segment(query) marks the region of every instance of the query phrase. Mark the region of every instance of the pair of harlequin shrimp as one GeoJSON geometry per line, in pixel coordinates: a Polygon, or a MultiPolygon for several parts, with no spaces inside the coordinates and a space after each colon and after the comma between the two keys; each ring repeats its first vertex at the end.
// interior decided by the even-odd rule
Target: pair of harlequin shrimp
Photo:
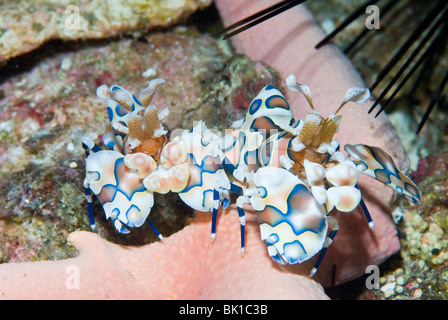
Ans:
{"type": "Polygon", "coordinates": [[[419,189],[411,180],[397,169],[391,157],[381,149],[360,144],[343,146],[349,157],[339,151],[339,142],[332,137],[338,131],[341,118],[337,113],[348,102],[365,103],[370,96],[368,89],[352,88],[347,91],[343,101],[335,113],[326,118],[315,110],[309,87],[297,82],[293,74],[286,79],[287,88],[304,95],[313,111],[303,120],[295,120],[288,104],[281,92],[271,85],[263,88],[250,104],[245,118],[235,122],[232,129],[222,136],[208,129],[201,120],[191,131],[185,130],[168,140],[161,122],[168,114],[166,109],[160,112],[149,104],[158,86],[165,81],[156,78],[136,97],[120,86],[99,87],[96,94],[106,99],[111,131],[104,136],[105,144],[115,150],[102,150],[89,139],[84,139],[83,145],[87,152],[85,188],[91,225],[94,226],[90,190],[96,195],[103,207],[107,217],[112,219],[117,230],[125,234],[129,227],[140,227],[146,220],[160,238],[163,238],[148,218],[153,202],[153,193],[175,192],[188,205],[195,210],[212,213],[211,239],[215,240],[218,209],[230,204],[230,193],[237,193],[236,207],[240,219],[241,239],[241,252],[245,252],[245,205],[251,205],[258,218],[262,239],[266,242],[269,255],[279,263],[296,264],[307,260],[320,252],[310,275],[316,272],[328,247],[337,233],[338,223],[329,213],[335,208],[342,212],[350,212],[360,205],[372,230],[374,225],[357,185],[359,171],[382,182],[415,203],[420,203],[419,189]]]}

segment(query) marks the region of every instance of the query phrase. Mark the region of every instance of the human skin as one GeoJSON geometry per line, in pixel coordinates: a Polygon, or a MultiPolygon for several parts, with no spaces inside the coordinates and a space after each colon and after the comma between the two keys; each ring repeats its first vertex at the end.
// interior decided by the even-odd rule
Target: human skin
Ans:
{"type": "MultiPolygon", "coordinates": [[[[321,285],[343,282],[363,274],[367,265],[380,263],[399,249],[395,226],[390,216],[390,201],[392,193],[388,188],[368,177],[361,177],[359,184],[375,224],[376,234],[372,234],[361,212],[334,214],[339,221],[340,229],[317,274],[312,280],[307,277],[314,261],[298,265],[283,267],[269,259],[265,245],[261,240],[255,216],[247,209],[246,256],[240,257],[239,220],[235,208],[223,209],[218,217],[217,236],[214,245],[210,244],[210,231],[211,213],[199,213],[187,227],[161,242],[138,247],[125,247],[110,243],[91,232],[76,232],[69,235],[68,241],[80,251],[76,258],[53,262],[47,261],[0,265],[0,298],[79,299],[137,299],[327,299],[321,285]],[[335,265],[336,279],[331,279],[335,265]]],[[[283,78],[293,72],[299,81],[310,85],[317,110],[325,116],[335,111],[348,88],[364,85],[357,72],[346,58],[333,46],[326,46],[316,52],[314,45],[324,36],[304,6],[299,6],[237,36],[232,41],[237,51],[247,53],[253,60],[261,60],[279,70],[283,78]]],[[[384,114],[374,120],[366,114],[372,101],[362,105],[349,104],[340,113],[343,117],[340,131],[336,137],[343,144],[360,142],[381,147],[392,155],[400,168],[406,165],[406,156],[398,138],[384,114]]],[[[226,26],[277,2],[265,0],[252,1],[216,0],[226,26]]],[[[297,118],[302,118],[310,110],[303,97],[298,93],[284,92],[297,118]]]]}

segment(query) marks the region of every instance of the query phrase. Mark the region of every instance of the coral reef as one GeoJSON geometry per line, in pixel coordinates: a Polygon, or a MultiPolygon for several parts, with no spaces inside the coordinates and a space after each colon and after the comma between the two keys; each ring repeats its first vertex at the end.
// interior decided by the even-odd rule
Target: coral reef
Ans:
{"type": "Polygon", "coordinates": [[[420,160],[418,169],[413,174],[422,192],[422,207],[410,206],[404,203],[396,209],[395,214],[400,220],[398,224],[399,235],[402,248],[399,254],[390,259],[383,268],[383,273],[380,279],[380,290],[374,291],[374,297],[380,299],[435,299],[446,300],[448,296],[448,221],[447,217],[448,207],[448,201],[445,197],[448,193],[448,150],[436,155],[430,155],[420,160]]]}

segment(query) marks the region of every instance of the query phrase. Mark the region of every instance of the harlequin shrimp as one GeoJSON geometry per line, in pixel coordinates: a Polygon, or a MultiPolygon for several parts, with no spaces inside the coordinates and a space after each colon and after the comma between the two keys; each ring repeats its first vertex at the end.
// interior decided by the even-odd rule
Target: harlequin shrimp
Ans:
{"type": "MultiPolygon", "coordinates": [[[[326,217],[321,214],[322,229],[316,233],[327,234],[325,218],[332,228],[325,240],[321,238],[314,240],[314,247],[298,239],[298,235],[308,231],[310,224],[305,221],[304,211],[298,213],[290,227],[294,232],[287,236],[285,232],[280,230],[280,225],[284,226],[285,216],[266,222],[259,216],[260,228],[262,232],[262,238],[266,240],[269,249],[271,245],[270,254],[275,260],[283,259],[278,262],[294,263],[306,260],[321,250],[311,274],[315,273],[328,247],[337,233],[338,227],[337,221],[328,214],[335,208],[342,212],[351,212],[359,205],[362,209],[372,230],[374,225],[357,185],[359,171],[380,181],[415,203],[420,204],[420,197],[418,188],[411,180],[397,169],[391,157],[382,149],[361,144],[353,145],[348,144],[343,147],[350,157],[345,157],[339,150],[339,142],[333,139],[334,134],[338,131],[341,118],[337,113],[349,102],[364,103],[370,96],[368,89],[352,88],[347,91],[343,100],[336,112],[325,118],[315,110],[309,87],[297,82],[294,75],[290,75],[285,81],[289,89],[303,94],[312,110],[305,120],[291,125],[284,121],[281,125],[282,129],[276,134],[270,136],[260,147],[258,157],[261,166],[272,166],[281,167],[297,176],[306,186],[318,204],[325,207],[326,217]],[[291,250],[290,245],[302,244],[302,250],[291,250]]],[[[306,239],[311,241],[312,237],[308,235],[306,239]]],[[[256,97],[253,102],[259,104],[256,97]]]]}
{"type": "Polygon", "coordinates": [[[289,89],[303,94],[312,110],[304,120],[295,120],[288,103],[280,91],[272,86],[267,86],[253,99],[244,118],[237,122],[223,135],[208,129],[201,120],[191,131],[185,130],[171,134],[170,141],[166,140],[166,132],[160,122],[167,116],[167,111],[159,112],[149,103],[158,85],[165,81],[158,79],[152,80],[149,86],[141,92],[138,99],[123,88],[116,86],[98,88],[98,95],[107,99],[111,133],[105,135],[105,143],[114,150],[101,150],[87,138],[83,143],[87,153],[85,188],[88,199],[89,216],[93,222],[90,189],[98,197],[108,217],[112,219],[119,232],[126,232],[128,227],[139,227],[146,220],[157,234],[162,237],[147,218],[153,203],[153,193],[163,194],[174,191],[188,205],[197,211],[212,212],[211,239],[215,241],[218,210],[230,204],[230,193],[237,194],[236,205],[240,220],[241,250],[245,254],[245,205],[251,206],[257,215],[262,240],[266,242],[269,255],[279,263],[295,264],[308,260],[320,252],[311,273],[315,273],[338,230],[338,221],[329,214],[334,209],[348,213],[360,206],[372,231],[374,225],[357,185],[359,171],[380,181],[415,203],[420,203],[419,189],[411,180],[397,169],[391,157],[380,148],[361,144],[344,146],[348,158],[339,149],[339,142],[333,138],[343,117],[337,114],[348,102],[365,103],[370,96],[368,89],[350,88],[336,112],[325,118],[314,108],[309,87],[296,81],[295,75],[291,75],[285,80],[289,89]]]}
{"type": "Polygon", "coordinates": [[[91,229],[95,230],[95,224],[93,216],[92,198],[91,191],[95,194],[103,207],[106,217],[112,220],[116,229],[121,233],[129,233],[128,228],[139,227],[146,221],[160,238],[162,237],[148,217],[154,202],[152,192],[147,190],[143,185],[143,179],[156,169],[161,150],[166,141],[166,132],[161,122],[168,114],[168,109],[158,112],[155,106],[149,104],[158,86],[164,83],[164,79],[154,79],[149,83],[148,87],[140,92],[138,98],[125,89],[115,85],[109,88],[103,85],[98,88],[97,93],[99,97],[107,100],[107,110],[109,118],[108,131],[103,135],[104,144],[113,150],[103,150],[88,137],[83,138],[82,144],[86,152],[86,176],[84,182],[84,190],[86,195],[91,229]]]}
{"type": "Polygon", "coordinates": [[[211,236],[214,241],[216,234],[216,218],[219,206],[228,204],[230,191],[239,195],[236,202],[241,226],[241,251],[245,252],[244,235],[245,215],[244,204],[251,205],[258,218],[262,240],[266,241],[269,254],[276,262],[292,264],[303,262],[320,252],[312,272],[314,274],[338,230],[337,220],[328,214],[335,208],[343,212],[350,212],[360,205],[372,230],[374,225],[357,185],[359,171],[384,183],[415,203],[420,203],[419,191],[415,184],[397,169],[391,157],[379,148],[362,145],[346,145],[345,149],[350,157],[346,157],[339,150],[339,142],[332,137],[338,131],[341,118],[337,113],[349,102],[364,103],[370,96],[368,89],[356,88],[349,89],[337,111],[326,119],[315,110],[309,87],[296,81],[292,74],[287,80],[287,87],[304,95],[313,111],[302,121],[296,121],[284,96],[274,86],[267,86],[255,97],[249,107],[245,118],[235,123],[234,130],[222,137],[209,133],[202,123],[189,132],[184,133],[162,149],[161,165],[144,180],[145,187],[154,192],[178,192],[184,202],[196,210],[213,212],[211,236]]]}

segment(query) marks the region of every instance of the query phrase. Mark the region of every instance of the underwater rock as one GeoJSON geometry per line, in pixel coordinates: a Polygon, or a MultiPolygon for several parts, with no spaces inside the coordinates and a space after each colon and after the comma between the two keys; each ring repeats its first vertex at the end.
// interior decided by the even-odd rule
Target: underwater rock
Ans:
{"type": "MultiPolygon", "coordinates": [[[[96,88],[102,84],[117,84],[135,93],[145,87],[152,78],[160,77],[166,80],[152,101],[160,110],[168,106],[170,113],[164,124],[170,131],[177,128],[191,128],[194,121],[204,120],[207,126],[223,129],[242,117],[247,106],[260,89],[269,83],[280,87],[280,79],[274,70],[243,55],[227,56],[215,40],[183,26],[168,31],[151,33],[136,39],[92,42],[88,44],[72,43],[64,47],[55,47],[48,55],[40,57],[33,67],[16,70],[0,84],[0,173],[1,203],[5,204],[0,210],[0,223],[2,236],[0,254],[1,262],[54,259],[62,259],[73,255],[71,247],[65,244],[67,234],[75,230],[90,230],[87,217],[87,208],[82,186],[85,173],[84,164],[85,155],[80,141],[86,134],[99,143],[104,132],[107,116],[105,102],[96,96],[96,88]]],[[[192,212],[174,195],[155,196],[155,204],[150,215],[151,220],[163,235],[167,236],[182,228],[191,214],[180,215],[179,212],[192,212]]],[[[108,240],[119,244],[136,245],[152,242],[157,239],[148,226],[132,231],[130,235],[118,234],[110,221],[106,221],[101,206],[97,202],[95,209],[99,234],[108,240]]]]}
{"type": "Polygon", "coordinates": [[[448,299],[448,219],[447,215],[448,209],[448,201],[446,196],[448,192],[448,150],[436,155],[430,155],[420,160],[418,168],[412,175],[421,190],[422,198],[422,206],[417,206],[404,202],[400,202],[400,206],[394,211],[394,215],[400,218],[397,226],[401,245],[400,253],[391,258],[382,268],[379,290],[368,290],[361,294],[361,298],[374,299],[385,299],[402,300],[415,299],[444,300],[448,299]]]}
{"type": "Polygon", "coordinates": [[[402,282],[403,292],[393,298],[400,299],[418,298],[423,299],[447,299],[448,285],[448,220],[447,216],[448,208],[448,201],[446,197],[448,193],[448,152],[446,151],[438,155],[431,155],[420,160],[419,167],[414,176],[426,174],[423,180],[417,182],[422,193],[422,207],[416,207],[412,206],[405,211],[402,219],[403,223],[398,225],[402,249],[400,254],[402,260],[403,278],[402,282]]]}
{"type": "Polygon", "coordinates": [[[45,0],[41,1],[21,1],[19,6],[16,2],[3,1],[0,5],[0,65],[11,58],[35,49],[45,42],[54,39],[72,40],[85,39],[98,39],[116,36],[140,30],[144,31],[156,27],[167,27],[183,21],[195,11],[206,7],[211,4],[212,0],[169,0],[159,1],[153,0],[109,1],[82,1],[72,2],[68,1],[58,2],[45,0]]]}
{"type": "MultiPolygon", "coordinates": [[[[72,256],[77,251],[66,245],[66,238],[69,233],[80,228],[85,228],[86,224],[83,216],[79,214],[79,210],[82,206],[85,199],[82,193],[80,195],[78,185],[83,182],[78,169],[69,167],[67,161],[54,166],[43,169],[39,166],[30,165],[22,171],[11,174],[3,174],[0,178],[0,190],[3,204],[0,208],[0,230],[1,234],[0,243],[0,262],[15,262],[45,260],[56,260],[72,256]]],[[[82,160],[75,164],[82,165],[82,160]]]]}

